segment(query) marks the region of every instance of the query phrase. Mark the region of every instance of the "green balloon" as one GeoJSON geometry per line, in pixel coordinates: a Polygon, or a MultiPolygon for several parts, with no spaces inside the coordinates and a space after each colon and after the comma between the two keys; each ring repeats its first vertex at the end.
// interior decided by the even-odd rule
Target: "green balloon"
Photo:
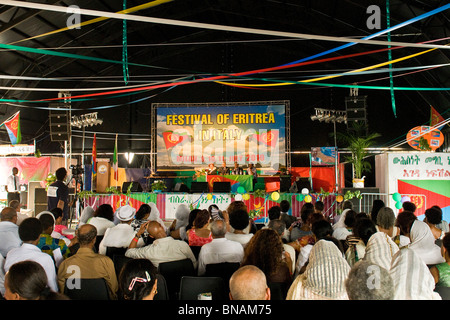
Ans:
{"type": "Polygon", "coordinates": [[[243,186],[239,186],[237,189],[237,192],[243,194],[241,193],[245,193],[245,188],[243,186]]]}
{"type": "Polygon", "coordinates": [[[298,194],[296,198],[298,199],[296,200],[300,202],[304,200],[305,195],[301,194],[298,194]]]}
{"type": "Polygon", "coordinates": [[[402,202],[401,201],[397,201],[395,205],[396,209],[401,209],[402,207],[402,202]]]}
{"type": "Polygon", "coordinates": [[[393,194],[393,200],[398,201],[396,202],[401,201],[401,194],[397,192],[393,194]]]}

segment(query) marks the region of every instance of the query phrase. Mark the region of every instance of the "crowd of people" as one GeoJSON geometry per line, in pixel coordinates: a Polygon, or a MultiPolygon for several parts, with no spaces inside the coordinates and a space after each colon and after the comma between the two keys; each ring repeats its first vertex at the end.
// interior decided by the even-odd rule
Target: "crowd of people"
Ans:
{"type": "Polygon", "coordinates": [[[268,222],[258,226],[249,216],[247,207],[243,201],[234,201],[223,211],[213,204],[207,209],[190,209],[185,205],[179,205],[174,222],[169,226],[162,221],[155,203],[144,204],[138,209],[126,204],[115,211],[108,203],[95,208],[88,206],[83,211],[73,235],[62,222],[63,210],[57,207],[40,213],[36,216],[18,220],[18,211],[11,206],[1,210],[0,233],[0,292],[4,300],[67,300],[66,290],[78,279],[104,279],[110,300],[153,300],[158,293],[159,265],[166,262],[189,259],[198,277],[204,276],[208,265],[224,263],[238,264],[237,270],[226,280],[229,298],[235,300],[269,300],[274,298],[272,289],[276,284],[283,288],[282,300],[433,300],[442,298],[434,288],[450,286],[450,242],[449,223],[442,219],[442,210],[437,206],[427,208],[423,222],[416,217],[414,204],[406,201],[397,215],[380,200],[374,201],[371,213],[356,212],[349,200],[342,203],[342,212],[331,221],[323,212],[323,202],[304,203],[300,212],[292,212],[289,201],[285,200],[268,209],[268,222]],[[120,253],[129,259],[118,271],[110,252],[120,253]]]}

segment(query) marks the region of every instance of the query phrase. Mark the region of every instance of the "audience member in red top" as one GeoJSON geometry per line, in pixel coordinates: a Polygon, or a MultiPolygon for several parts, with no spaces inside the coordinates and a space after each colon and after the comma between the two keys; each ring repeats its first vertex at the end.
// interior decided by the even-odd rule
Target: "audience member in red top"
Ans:
{"type": "Polygon", "coordinates": [[[195,219],[193,223],[193,228],[187,231],[189,242],[189,246],[202,246],[207,243],[211,242],[213,238],[211,232],[209,228],[210,215],[208,210],[200,210],[197,214],[195,219]]]}

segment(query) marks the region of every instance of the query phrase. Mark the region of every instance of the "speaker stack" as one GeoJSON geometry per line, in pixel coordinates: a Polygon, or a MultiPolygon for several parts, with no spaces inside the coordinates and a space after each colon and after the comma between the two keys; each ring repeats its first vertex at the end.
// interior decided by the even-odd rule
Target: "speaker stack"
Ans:
{"type": "Polygon", "coordinates": [[[49,105],[50,109],[49,114],[49,119],[50,133],[51,141],[68,141],[71,133],[70,117],[68,105],[61,103],[54,103],[49,105]]]}

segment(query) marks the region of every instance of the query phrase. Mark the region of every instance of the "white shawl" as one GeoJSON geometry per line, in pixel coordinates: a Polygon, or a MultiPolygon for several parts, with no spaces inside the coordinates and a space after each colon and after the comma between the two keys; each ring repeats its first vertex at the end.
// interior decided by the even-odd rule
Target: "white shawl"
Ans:
{"type": "Polygon", "coordinates": [[[365,253],[363,260],[371,262],[375,264],[388,270],[390,269],[393,256],[398,252],[399,248],[395,242],[384,232],[377,232],[369,238],[366,248],[365,253]]]}
{"type": "Polygon", "coordinates": [[[415,251],[422,260],[428,265],[432,265],[441,263],[445,262],[442,256],[440,247],[435,244],[435,239],[428,225],[424,221],[415,220],[411,228],[410,235],[411,242],[409,248],[415,251]]]}

